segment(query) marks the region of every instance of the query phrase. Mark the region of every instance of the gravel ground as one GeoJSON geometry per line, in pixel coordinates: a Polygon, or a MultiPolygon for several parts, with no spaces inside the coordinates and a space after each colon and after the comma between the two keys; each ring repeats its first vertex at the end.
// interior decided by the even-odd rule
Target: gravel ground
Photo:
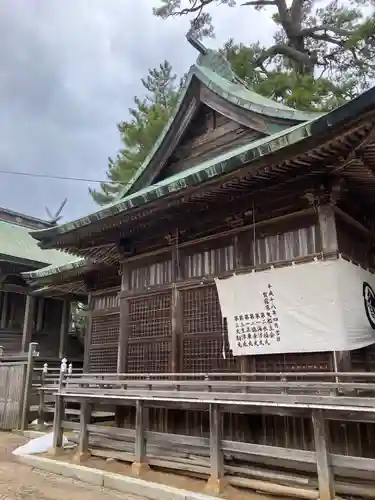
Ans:
{"type": "Polygon", "coordinates": [[[28,466],[16,462],[12,455],[12,450],[28,441],[24,437],[8,433],[0,432],[0,500],[65,500],[69,499],[76,500],[146,500],[141,497],[130,496],[124,497],[124,495],[107,489],[88,485],[80,482],[45,472],[36,470],[28,466]]]}

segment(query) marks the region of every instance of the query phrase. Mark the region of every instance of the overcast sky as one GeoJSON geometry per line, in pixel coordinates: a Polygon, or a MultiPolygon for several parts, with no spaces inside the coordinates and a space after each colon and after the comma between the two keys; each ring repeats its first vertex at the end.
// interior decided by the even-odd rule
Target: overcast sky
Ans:
{"type": "MultiPolygon", "coordinates": [[[[127,112],[134,96],[141,92],[140,78],[166,58],[181,75],[195,60],[196,52],[186,41],[184,35],[188,28],[188,19],[159,20],[152,15],[152,6],[158,5],[158,0],[2,0],[0,4],[0,30],[2,37],[0,48],[0,170],[100,179],[105,179],[108,156],[114,156],[120,145],[116,124],[127,117],[127,112]]],[[[65,197],[69,200],[63,212],[64,221],[82,216],[96,208],[88,193],[89,183],[17,176],[0,173],[0,206],[46,218],[45,204],[54,212],[65,197]]],[[[246,43],[254,40],[268,41],[272,35],[272,24],[265,14],[247,10],[222,8],[213,10],[217,35],[216,40],[206,40],[206,44],[212,46],[221,44],[230,37],[246,43]]]]}

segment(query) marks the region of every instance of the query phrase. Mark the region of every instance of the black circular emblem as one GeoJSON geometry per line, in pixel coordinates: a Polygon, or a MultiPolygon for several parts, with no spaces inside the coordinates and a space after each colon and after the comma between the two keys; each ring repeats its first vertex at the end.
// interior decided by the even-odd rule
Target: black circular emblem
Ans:
{"type": "Polygon", "coordinates": [[[364,305],[367,317],[370,324],[373,329],[375,329],[375,293],[371,285],[364,281],[363,286],[363,293],[364,305]]]}

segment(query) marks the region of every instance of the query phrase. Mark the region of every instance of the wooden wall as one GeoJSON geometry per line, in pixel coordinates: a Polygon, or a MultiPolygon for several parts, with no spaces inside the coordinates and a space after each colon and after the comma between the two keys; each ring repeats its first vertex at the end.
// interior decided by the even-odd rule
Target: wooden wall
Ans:
{"type": "MultiPolygon", "coordinates": [[[[337,233],[337,243],[330,232],[328,240],[322,232],[321,214],[317,210],[277,222],[270,221],[255,227],[240,228],[180,245],[176,242],[159,254],[130,258],[122,264],[122,293],[119,286],[108,290],[102,289],[93,293],[92,334],[89,358],[89,370],[94,371],[115,371],[117,367],[120,336],[120,308],[124,311],[124,333],[127,337],[126,350],[120,353],[120,365],[130,372],[167,372],[177,371],[196,372],[236,370],[263,372],[329,370],[333,369],[332,353],[286,354],[262,355],[241,359],[234,359],[229,348],[226,327],[222,317],[213,278],[236,272],[267,268],[271,265],[287,265],[296,260],[320,257],[327,249],[336,250],[364,267],[373,267],[373,254],[370,237],[338,216],[334,217],[334,228],[337,233]]],[[[371,346],[351,353],[353,368],[375,370],[375,348],[371,346]]]]}
{"type": "MultiPolygon", "coordinates": [[[[129,372],[164,372],[179,371],[186,372],[235,371],[241,369],[241,360],[234,358],[229,349],[226,327],[222,317],[215,284],[212,278],[236,271],[254,267],[259,270],[272,264],[286,265],[294,260],[316,256],[320,251],[321,242],[317,215],[313,214],[306,217],[298,217],[285,224],[271,224],[255,231],[251,228],[178,248],[174,247],[159,256],[138,259],[124,263],[122,304],[126,303],[128,331],[128,345],[127,358],[124,364],[129,372]]],[[[332,366],[332,353],[267,355],[257,356],[247,360],[246,371],[329,370],[332,366]]]]}
{"type": "Polygon", "coordinates": [[[173,153],[162,173],[157,180],[160,180],[192,167],[197,164],[209,158],[232,148],[252,141],[258,139],[262,134],[225,116],[202,104],[196,116],[188,128],[180,144],[173,153]]]}

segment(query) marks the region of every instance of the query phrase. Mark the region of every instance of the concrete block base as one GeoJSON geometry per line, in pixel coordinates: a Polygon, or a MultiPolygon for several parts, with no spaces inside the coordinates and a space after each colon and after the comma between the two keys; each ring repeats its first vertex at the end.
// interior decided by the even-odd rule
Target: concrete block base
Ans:
{"type": "Polygon", "coordinates": [[[58,457],[62,455],[64,451],[64,448],[60,447],[62,448],[58,447],[60,448],[50,448],[46,454],[52,457],[58,457]]]}
{"type": "Polygon", "coordinates": [[[219,478],[211,476],[208,480],[204,489],[205,492],[212,495],[220,495],[224,490],[227,486],[228,484],[225,478],[219,478]]]}
{"type": "Polygon", "coordinates": [[[152,500],[216,500],[213,496],[209,496],[205,494],[195,493],[175,488],[162,484],[150,482],[134,477],[130,477],[88,467],[55,460],[34,455],[25,455],[16,457],[19,462],[26,464],[34,468],[47,471],[59,475],[79,480],[85,483],[97,486],[109,488],[128,495],[137,495],[152,500]]]}
{"type": "Polygon", "coordinates": [[[78,452],[74,454],[73,458],[73,462],[78,464],[83,463],[89,459],[91,455],[90,452],[86,451],[88,452],[78,452]]]}
{"type": "Polygon", "coordinates": [[[139,477],[143,475],[149,471],[151,469],[150,468],[148,464],[143,462],[133,462],[131,468],[132,474],[135,476],[139,477]]]}

